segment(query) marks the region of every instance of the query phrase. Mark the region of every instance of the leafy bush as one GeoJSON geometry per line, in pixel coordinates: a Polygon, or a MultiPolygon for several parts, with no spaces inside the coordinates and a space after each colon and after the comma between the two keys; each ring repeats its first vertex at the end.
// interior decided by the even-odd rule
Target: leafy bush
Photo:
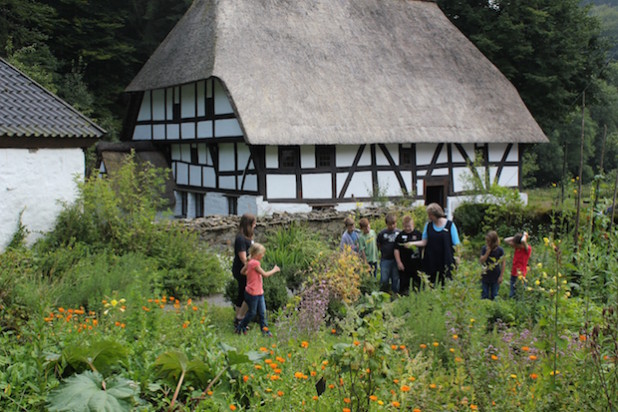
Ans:
{"type": "Polygon", "coordinates": [[[320,240],[317,234],[313,232],[305,225],[293,222],[287,227],[283,227],[267,232],[264,244],[267,250],[264,260],[263,267],[269,267],[277,264],[281,269],[281,273],[286,280],[287,287],[291,290],[295,290],[304,282],[303,275],[309,268],[312,261],[322,252],[326,252],[328,248],[327,244],[320,240]]]}

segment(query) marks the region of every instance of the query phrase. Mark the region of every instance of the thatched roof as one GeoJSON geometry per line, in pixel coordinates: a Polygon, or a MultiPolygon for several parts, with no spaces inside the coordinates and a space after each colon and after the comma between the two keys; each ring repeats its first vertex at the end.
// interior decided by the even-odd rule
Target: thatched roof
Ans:
{"type": "Polygon", "coordinates": [[[547,139],[522,102],[515,88],[445,16],[434,2],[414,0],[195,0],[188,12],[170,33],[128,87],[126,91],[142,91],[187,83],[215,76],[223,82],[232,100],[248,142],[252,144],[332,144],[428,142],[543,142],[547,139]]]}

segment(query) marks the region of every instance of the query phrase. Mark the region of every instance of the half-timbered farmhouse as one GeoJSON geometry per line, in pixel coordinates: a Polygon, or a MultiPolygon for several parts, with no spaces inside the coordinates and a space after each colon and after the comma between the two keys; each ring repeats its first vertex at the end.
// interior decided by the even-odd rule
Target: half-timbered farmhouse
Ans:
{"type": "Polygon", "coordinates": [[[166,153],[176,182],[176,214],[189,217],[211,214],[262,213],[303,210],[328,206],[347,209],[379,197],[415,196],[418,201],[442,203],[449,210],[466,188],[463,176],[479,154],[493,181],[515,189],[520,186],[522,148],[527,144],[547,141],[511,83],[449,21],[434,2],[415,0],[196,0],[127,88],[133,98],[123,140],[150,141],[166,153]]]}
{"type": "Polygon", "coordinates": [[[52,228],[63,203],[69,203],[75,200],[77,194],[76,179],[85,175],[85,149],[94,143],[106,132],[75,110],[68,104],[42,87],[10,64],[0,58],[0,250],[4,249],[18,229],[20,220],[29,233],[27,241],[32,242],[42,233],[52,228]]]}

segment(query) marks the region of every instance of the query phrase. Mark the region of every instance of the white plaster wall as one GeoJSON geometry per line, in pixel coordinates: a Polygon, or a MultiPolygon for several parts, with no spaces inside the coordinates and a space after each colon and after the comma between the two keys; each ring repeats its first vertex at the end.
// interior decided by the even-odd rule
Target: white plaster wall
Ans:
{"type": "Polygon", "coordinates": [[[436,144],[418,144],[416,148],[416,155],[417,165],[430,165],[432,157],[435,150],[436,144]]]}
{"type": "Polygon", "coordinates": [[[266,175],[267,197],[270,198],[275,199],[280,198],[296,198],[296,175],[266,175]]]}
{"type": "MultiPolygon", "coordinates": [[[[372,179],[370,171],[366,171],[362,172],[355,172],[353,175],[347,190],[343,197],[349,198],[353,195],[356,197],[368,197],[372,196],[372,179]]],[[[347,177],[349,173],[337,173],[337,196],[340,193],[347,177]]]]}
{"type": "Polygon", "coordinates": [[[300,146],[301,167],[304,169],[314,168],[316,167],[315,156],[315,146],[300,146]]]}
{"type": "Polygon", "coordinates": [[[389,196],[401,196],[402,192],[401,188],[394,172],[386,171],[379,171],[377,174],[378,180],[378,184],[379,190],[381,195],[389,196]]]}
{"type": "Polygon", "coordinates": [[[150,93],[146,92],[144,94],[140,108],[137,119],[138,121],[142,121],[151,120],[151,112],[150,103],[151,99],[150,97],[150,93]]]}
{"type": "Polygon", "coordinates": [[[239,215],[243,215],[245,213],[250,213],[256,216],[258,212],[256,198],[255,196],[249,196],[245,195],[238,198],[237,209],[239,215]]]}
{"type": "MultiPolygon", "coordinates": [[[[352,166],[353,162],[358,151],[359,147],[358,145],[336,145],[336,166],[341,167],[352,166]]],[[[359,160],[358,165],[361,166],[366,166],[371,165],[371,152],[369,146],[366,146],[363,151],[359,160]]]]}
{"type": "Polygon", "coordinates": [[[153,120],[165,120],[165,90],[163,89],[152,90],[152,112],[153,110],[152,116],[153,120]]]}
{"type": "Polygon", "coordinates": [[[0,220],[0,250],[3,250],[11,239],[18,226],[19,213],[23,210],[22,222],[30,232],[27,241],[29,245],[44,233],[52,229],[58,214],[63,209],[62,202],[71,203],[76,199],[77,193],[75,178],[83,179],[85,167],[85,160],[83,150],[75,147],[70,149],[41,149],[37,150],[19,149],[0,149],[0,212],[3,216],[0,220]]]}
{"type": "Polygon", "coordinates": [[[306,174],[301,176],[303,191],[303,198],[308,199],[330,199],[332,195],[332,183],[331,174],[306,174]]]}
{"type": "MultiPolygon", "coordinates": [[[[312,209],[309,205],[300,203],[270,203],[264,200],[262,196],[258,196],[255,198],[256,202],[257,216],[264,215],[270,215],[274,213],[281,213],[285,212],[292,213],[308,212],[312,210],[312,209]]],[[[240,208],[239,211],[240,214],[240,208]]]]}
{"type": "Polygon", "coordinates": [[[195,83],[190,83],[181,87],[181,95],[182,99],[181,106],[181,117],[184,118],[195,117],[195,109],[196,105],[195,98],[195,83]]]}
{"type": "Polygon", "coordinates": [[[228,215],[228,201],[227,197],[220,193],[206,193],[204,200],[204,215],[228,215]]]}

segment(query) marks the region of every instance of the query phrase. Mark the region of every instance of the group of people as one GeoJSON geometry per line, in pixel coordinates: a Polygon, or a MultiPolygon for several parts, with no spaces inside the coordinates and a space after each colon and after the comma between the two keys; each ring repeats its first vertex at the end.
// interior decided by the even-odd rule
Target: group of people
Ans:
{"type": "Polygon", "coordinates": [[[434,202],[426,207],[428,219],[422,233],[415,228],[415,222],[411,216],[404,216],[402,220],[402,230],[398,229],[395,215],[390,213],[385,216],[386,228],[377,234],[371,229],[369,221],[365,218],[359,220],[360,234],[355,234],[354,220],[348,217],[345,221],[346,228],[340,243],[340,248],[349,247],[370,265],[373,274],[376,278],[378,263],[380,268],[380,284],[383,289],[390,289],[395,294],[407,294],[411,290],[417,290],[422,286],[419,271],[425,272],[432,284],[443,284],[446,279],[450,279],[456,262],[456,248],[461,243],[455,224],[447,219],[441,206],[434,202]]]}
{"type": "MultiPolygon", "coordinates": [[[[354,220],[349,217],[344,220],[345,230],[341,236],[340,249],[348,248],[356,253],[370,266],[372,275],[376,277],[379,264],[381,287],[386,290],[391,289],[393,294],[408,294],[410,290],[418,290],[421,286],[420,271],[424,272],[432,284],[443,285],[446,279],[451,279],[456,263],[457,250],[460,240],[456,225],[447,218],[441,206],[433,202],[426,207],[428,221],[421,232],[416,229],[412,216],[403,216],[402,229],[398,229],[395,215],[390,213],[385,216],[386,228],[376,234],[366,217],[359,220],[360,231],[356,230],[354,220]]],[[[258,314],[262,333],[266,336],[271,336],[267,322],[262,278],[271,276],[281,270],[277,265],[267,271],[260,266],[266,247],[254,241],[256,218],[251,214],[244,214],[240,220],[238,233],[235,240],[232,272],[238,286],[234,303],[235,307],[234,327],[237,334],[246,334],[251,320],[258,314]]],[[[500,246],[500,238],[494,230],[486,234],[486,243],[481,250],[480,261],[483,267],[481,280],[482,288],[481,298],[493,300],[497,296],[506,266],[504,250],[500,246]]],[[[524,232],[504,239],[505,243],[515,248],[510,284],[510,297],[515,296],[517,279],[525,276],[532,249],[528,242],[528,234],[524,232]]]]}
{"type": "MultiPolygon", "coordinates": [[[[390,289],[395,294],[408,294],[410,290],[418,290],[421,286],[420,270],[425,273],[432,285],[438,284],[443,285],[446,279],[450,279],[457,262],[457,251],[460,240],[456,225],[447,218],[441,206],[436,203],[431,203],[426,208],[428,220],[421,232],[415,229],[415,224],[412,216],[404,216],[402,220],[402,231],[396,227],[396,217],[392,214],[387,214],[385,218],[386,227],[376,235],[366,217],[359,221],[360,233],[356,231],[353,218],[346,218],[344,222],[346,229],[341,238],[340,249],[349,248],[370,265],[372,274],[376,278],[379,261],[381,287],[386,290],[390,289]]],[[[504,250],[500,246],[499,236],[494,230],[486,234],[486,242],[481,251],[480,261],[483,267],[481,279],[482,289],[481,298],[493,300],[497,296],[506,266],[504,250]]],[[[504,239],[505,243],[515,248],[510,283],[510,297],[515,296],[517,280],[525,277],[532,248],[527,242],[529,235],[525,232],[504,239]]]]}

